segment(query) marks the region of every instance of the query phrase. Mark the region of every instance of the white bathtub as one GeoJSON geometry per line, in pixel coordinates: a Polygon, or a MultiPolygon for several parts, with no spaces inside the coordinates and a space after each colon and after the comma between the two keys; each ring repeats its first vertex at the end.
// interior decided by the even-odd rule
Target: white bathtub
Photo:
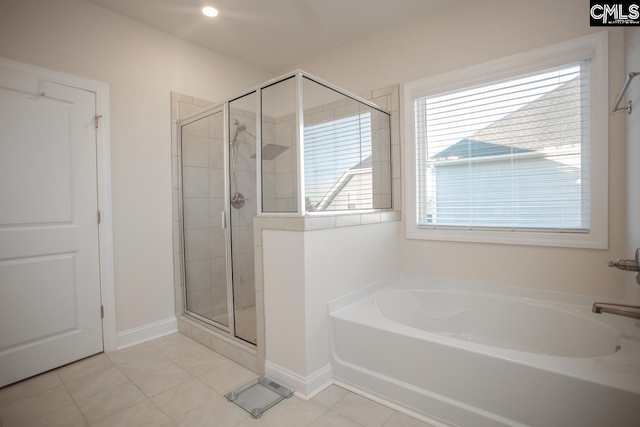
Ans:
{"type": "Polygon", "coordinates": [[[420,276],[398,275],[329,304],[333,376],[339,383],[436,425],[485,426],[640,426],[640,343],[632,338],[633,320],[605,314],[600,315],[590,312],[593,301],[613,301],[600,298],[446,280],[420,276]]]}

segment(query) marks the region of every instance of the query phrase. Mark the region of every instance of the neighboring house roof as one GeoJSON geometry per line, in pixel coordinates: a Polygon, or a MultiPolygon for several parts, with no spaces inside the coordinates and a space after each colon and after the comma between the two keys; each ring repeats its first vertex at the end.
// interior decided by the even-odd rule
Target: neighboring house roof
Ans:
{"type": "Polygon", "coordinates": [[[537,151],[549,145],[550,140],[557,146],[580,144],[581,140],[581,130],[579,126],[569,124],[576,120],[568,120],[567,117],[581,113],[581,95],[580,78],[576,77],[571,80],[480,130],[431,157],[433,159],[444,159],[452,157],[463,158],[489,156],[525,152],[537,151]],[[536,122],[544,121],[546,128],[544,139],[540,138],[540,132],[536,122]]]}
{"type": "Polygon", "coordinates": [[[372,156],[369,156],[354,166],[350,168],[350,170],[367,168],[371,168],[372,166],[372,156]]]}
{"type": "MultiPolygon", "coordinates": [[[[372,169],[372,156],[369,156],[349,169],[345,171],[332,187],[325,195],[315,208],[318,211],[326,210],[340,197],[341,193],[347,193],[352,191],[354,195],[354,199],[358,199],[363,190],[362,187],[362,182],[354,182],[354,177],[363,174],[367,174],[371,175],[372,169]],[[356,187],[350,189],[350,184],[355,183],[356,187]]],[[[371,190],[371,183],[369,183],[366,193],[369,194],[371,190]]]]}
{"type": "Polygon", "coordinates": [[[531,152],[534,150],[523,149],[516,147],[512,147],[465,138],[432,157],[434,159],[441,159],[454,158],[458,159],[505,155],[517,153],[531,152]]]}

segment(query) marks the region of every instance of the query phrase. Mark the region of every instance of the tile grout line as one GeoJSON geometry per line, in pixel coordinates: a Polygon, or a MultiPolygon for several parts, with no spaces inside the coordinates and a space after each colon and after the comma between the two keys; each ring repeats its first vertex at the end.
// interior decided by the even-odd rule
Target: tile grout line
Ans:
{"type": "MultiPolygon", "coordinates": [[[[74,403],[85,420],[88,426],[94,425],[120,413],[147,400],[151,400],[133,381],[129,376],[120,369],[119,365],[103,352],[104,355],[115,368],[124,375],[127,380],[127,382],[108,388],[78,401],[73,397],[69,391],[68,391],[74,401],[74,403]],[[84,413],[78,405],[79,401],[83,401],[94,397],[101,393],[103,393],[125,385],[132,385],[144,396],[144,400],[122,408],[117,412],[90,423],[84,413]]],[[[133,357],[132,361],[142,360],[146,356],[133,357]]],[[[158,350],[154,349],[153,350],[166,358],[166,356],[162,355],[158,350]]],[[[109,369],[108,367],[101,370],[109,369]]],[[[63,382],[66,388],[66,383],[63,382]]],[[[175,362],[168,360],[172,363],[175,362]]],[[[87,377],[84,376],[80,378],[87,377]]]]}
{"type": "MultiPolygon", "coordinates": [[[[156,396],[181,385],[185,383],[181,383],[164,391],[157,393],[153,396],[149,396],[126,374],[124,374],[132,385],[144,396],[144,400],[122,409],[116,413],[104,418],[103,420],[121,413],[122,412],[146,401],[148,401],[156,407],[160,412],[164,414],[173,422],[174,420],[160,408],[152,398],[152,397],[156,396]]],[[[174,361],[153,346],[149,345],[153,352],[161,356],[174,366],[185,371],[190,376],[193,378],[192,374],[181,367],[174,361]]],[[[139,376],[138,379],[164,370],[166,368],[161,368],[139,376]]],[[[141,360],[149,355],[141,355],[141,356],[132,358],[131,362],[141,360]]],[[[110,359],[112,363],[117,366],[117,363],[110,359]]],[[[191,381],[189,380],[185,382],[191,381]]]]}
{"type": "MultiPolygon", "coordinates": [[[[75,398],[73,396],[67,386],[67,384],[60,376],[58,371],[59,367],[55,371],[56,374],[60,380],[66,391],[71,398],[73,402],[73,404],[81,415],[84,421],[86,426],[89,426],[90,424],[88,420],[84,414],[80,409],[75,398]]],[[[50,415],[53,411],[48,414],[42,416],[50,415]]],[[[64,365],[67,366],[69,365],[64,365]]],[[[41,418],[43,417],[38,417],[41,418]]]]}

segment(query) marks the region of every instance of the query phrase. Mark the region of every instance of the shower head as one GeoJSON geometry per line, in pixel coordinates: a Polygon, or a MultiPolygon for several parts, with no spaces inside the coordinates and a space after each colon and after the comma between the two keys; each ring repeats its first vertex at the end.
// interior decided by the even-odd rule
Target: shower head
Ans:
{"type": "Polygon", "coordinates": [[[232,147],[235,143],[237,139],[240,132],[242,132],[246,131],[246,125],[242,123],[241,123],[236,119],[235,118],[233,122],[236,127],[236,131],[233,139],[231,143],[232,147]]]}
{"type": "MultiPolygon", "coordinates": [[[[262,160],[273,160],[290,147],[284,146],[272,143],[268,143],[262,147],[262,160]]],[[[256,153],[249,158],[256,159],[256,153]]]]}
{"type": "Polygon", "coordinates": [[[242,123],[237,119],[234,119],[233,122],[234,126],[236,126],[236,136],[238,132],[242,132],[246,131],[247,127],[246,124],[242,123]]]}
{"type": "Polygon", "coordinates": [[[236,127],[236,131],[233,140],[231,141],[231,145],[232,147],[235,143],[237,139],[240,132],[244,132],[251,136],[251,137],[256,138],[254,135],[247,131],[247,127],[246,124],[240,122],[236,119],[234,119],[233,123],[236,127]]]}

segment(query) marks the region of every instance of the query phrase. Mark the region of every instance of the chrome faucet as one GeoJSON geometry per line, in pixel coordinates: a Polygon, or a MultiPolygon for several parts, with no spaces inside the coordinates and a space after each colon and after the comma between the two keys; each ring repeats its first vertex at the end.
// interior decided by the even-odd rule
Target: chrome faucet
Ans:
{"type": "Polygon", "coordinates": [[[617,268],[621,270],[628,271],[633,271],[637,272],[640,271],[640,264],[637,260],[621,259],[616,260],[608,262],[608,266],[617,268]]]}
{"type": "MultiPolygon", "coordinates": [[[[595,302],[592,307],[592,312],[599,314],[606,313],[628,317],[640,320],[640,306],[625,305],[623,304],[607,303],[595,302]]],[[[608,266],[617,268],[626,271],[636,271],[636,281],[640,286],[640,249],[636,249],[635,256],[635,260],[623,259],[618,259],[614,261],[609,261],[608,266]]]]}
{"type": "Polygon", "coordinates": [[[618,259],[613,261],[609,261],[608,264],[609,267],[614,267],[624,271],[631,271],[636,272],[636,283],[640,286],[640,248],[636,250],[635,255],[635,259],[618,259]]]}
{"type": "Polygon", "coordinates": [[[640,306],[634,306],[630,305],[607,303],[603,303],[597,302],[593,304],[592,311],[597,314],[606,313],[628,317],[640,320],[640,306]]]}

